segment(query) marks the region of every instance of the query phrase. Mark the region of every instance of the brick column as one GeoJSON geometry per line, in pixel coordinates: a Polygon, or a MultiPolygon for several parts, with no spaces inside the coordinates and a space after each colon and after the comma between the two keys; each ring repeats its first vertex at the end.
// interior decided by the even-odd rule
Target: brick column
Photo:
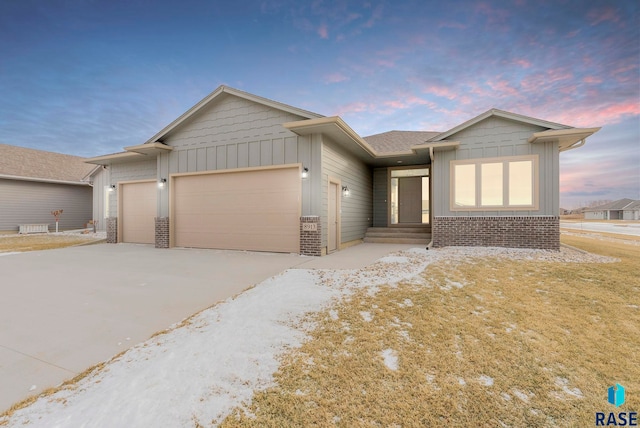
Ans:
{"type": "Polygon", "coordinates": [[[155,248],[169,248],[169,217],[160,217],[162,218],[155,217],[155,248]]]}
{"type": "Polygon", "coordinates": [[[117,217],[110,217],[106,219],[107,243],[111,243],[114,244],[118,242],[117,239],[117,217]]]}
{"type": "Polygon", "coordinates": [[[321,225],[319,216],[304,216],[300,218],[300,252],[302,255],[315,256],[321,256],[321,225]]]}

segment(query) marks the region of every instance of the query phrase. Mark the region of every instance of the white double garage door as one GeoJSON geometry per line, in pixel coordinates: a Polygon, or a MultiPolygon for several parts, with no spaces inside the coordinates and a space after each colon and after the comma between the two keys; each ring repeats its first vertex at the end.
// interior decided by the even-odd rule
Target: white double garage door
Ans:
{"type": "MultiPolygon", "coordinates": [[[[173,246],[186,247],[299,253],[299,227],[301,188],[299,166],[288,167],[178,175],[172,177],[169,186],[171,208],[170,213],[172,241],[173,246]]],[[[158,189],[155,181],[121,184],[121,242],[155,243],[155,219],[158,208],[158,189]]]]}

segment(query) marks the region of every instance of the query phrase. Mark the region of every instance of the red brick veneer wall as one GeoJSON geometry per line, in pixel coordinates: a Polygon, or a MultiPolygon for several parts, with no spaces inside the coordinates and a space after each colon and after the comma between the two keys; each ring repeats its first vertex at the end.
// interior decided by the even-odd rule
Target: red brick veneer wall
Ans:
{"type": "Polygon", "coordinates": [[[320,216],[304,216],[300,218],[300,254],[311,256],[321,256],[321,231],[320,216]],[[304,224],[315,224],[315,230],[305,230],[304,224]]]}
{"type": "Polygon", "coordinates": [[[511,216],[507,217],[491,216],[477,216],[469,217],[447,216],[445,217],[433,217],[432,222],[432,229],[433,247],[456,246],[475,246],[546,249],[559,250],[560,246],[559,216],[511,216]]]}
{"type": "Polygon", "coordinates": [[[108,217],[110,218],[106,218],[106,226],[107,238],[106,242],[109,243],[115,244],[118,242],[117,239],[117,217],[108,217]]]}
{"type": "Polygon", "coordinates": [[[160,217],[162,218],[155,217],[155,248],[169,248],[169,217],[160,217]]]}

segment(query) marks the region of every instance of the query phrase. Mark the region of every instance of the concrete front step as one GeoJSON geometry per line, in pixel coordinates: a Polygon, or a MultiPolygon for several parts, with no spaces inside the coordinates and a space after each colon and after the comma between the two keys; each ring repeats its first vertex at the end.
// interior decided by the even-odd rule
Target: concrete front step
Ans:
{"type": "Polygon", "coordinates": [[[394,234],[415,233],[430,233],[431,229],[428,227],[371,227],[367,229],[367,233],[385,233],[394,234]]]}
{"type": "Polygon", "coordinates": [[[379,237],[386,238],[386,237],[393,238],[419,238],[430,239],[431,235],[430,233],[420,232],[408,233],[410,232],[396,232],[392,233],[386,232],[367,232],[365,237],[376,238],[381,238],[379,237]]]}
{"type": "Polygon", "coordinates": [[[431,238],[411,238],[385,237],[370,237],[366,236],[363,241],[366,243],[378,243],[401,244],[405,244],[426,245],[430,242],[431,238]]]}

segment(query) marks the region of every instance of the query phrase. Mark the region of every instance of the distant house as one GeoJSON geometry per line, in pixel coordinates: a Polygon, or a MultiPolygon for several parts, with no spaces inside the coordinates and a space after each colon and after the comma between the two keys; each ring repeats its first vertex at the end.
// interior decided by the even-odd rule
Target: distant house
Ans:
{"type": "Polygon", "coordinates": [[[50,211],[63,209],[63,213],[58,221],[60,230],[82,228],[92,219],[92,187],[89,181],[91,172],[97,169],[95,165],[89,165],[80,157],[8,145],[0,144],[0,231],[17,231],[20,224],[48,224],[51,231],[55,231],[55,221],[50,211]]]}
{"type": "Polygon", "coordinates": [[[324,255],[364,240],[380,239],[391,233],[426,244],[432,239],[432,246],[494,246],[559,249],[559,153],[579,147],[600,128],[577,128],[496,109],[492,109],[444,132],[393,131],[362,138],[341,117],[327,117],[222,85],[143,144],[126,147],[124,152],[90,158],[87,162],[105,167],[94,180],[95,201],[105,201],[107,241],[149,243],[161,248],[188,247],[251,250],[324,255]]]}
{"type": "Polygon", "coordinates": [[[618,200],[596,207],[585,209],[585,219],[608,220],[640,220],[640,200],[634,200],[626,198],[618,200]]]}

